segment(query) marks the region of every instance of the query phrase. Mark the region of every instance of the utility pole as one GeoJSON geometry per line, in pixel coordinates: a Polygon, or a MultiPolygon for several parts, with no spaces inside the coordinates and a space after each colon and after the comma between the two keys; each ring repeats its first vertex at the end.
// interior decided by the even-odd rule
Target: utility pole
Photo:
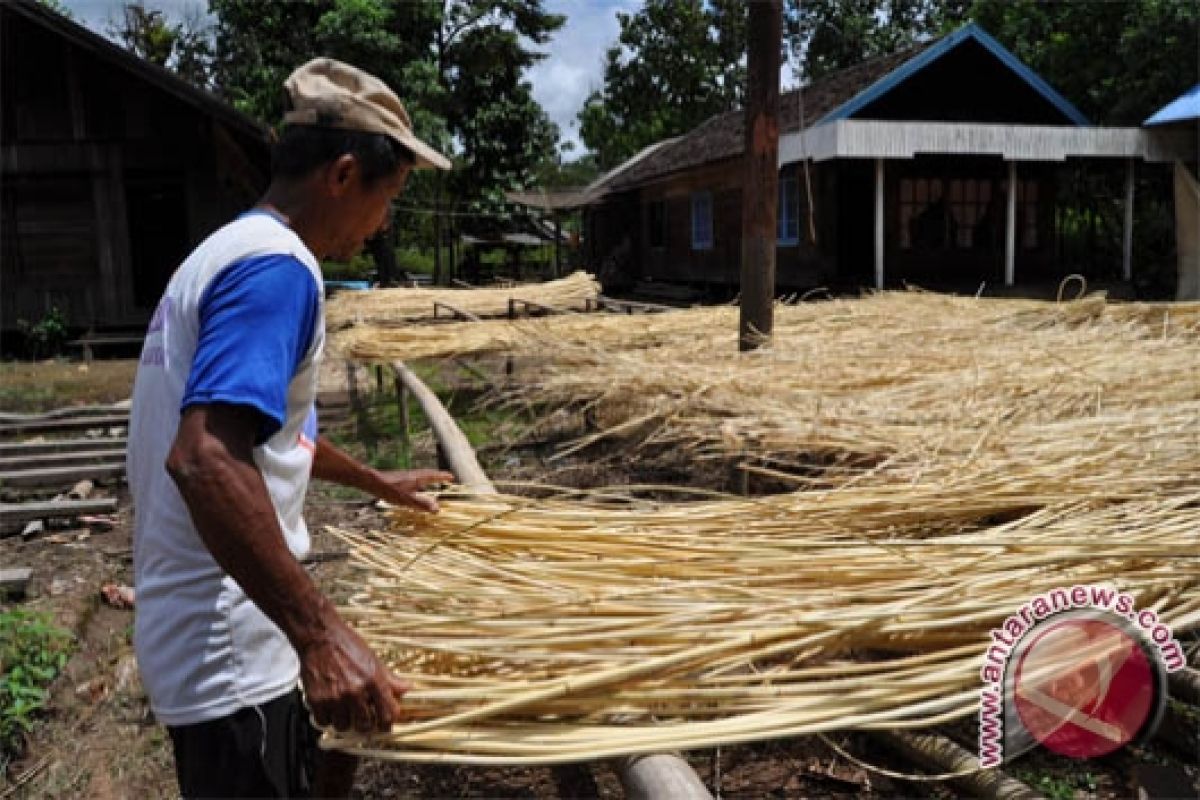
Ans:
{"type": "Polygon", "coordinates": [[[745,161],[742,203],[742,233],[739,336],[739,351],[753,350],[772,332],[775,285],[778,187],[778,139],[780,50],[782,41],[782,0],[750,0],[748,28],[748,85],[745,114],[745,161]]]}

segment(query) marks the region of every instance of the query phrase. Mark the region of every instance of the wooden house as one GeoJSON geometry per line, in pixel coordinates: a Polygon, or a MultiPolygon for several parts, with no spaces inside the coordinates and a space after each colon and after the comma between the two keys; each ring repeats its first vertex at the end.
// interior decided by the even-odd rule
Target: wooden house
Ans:
{"type": "Polygon", "coordinates": [[[0,7],[0,331],[13,332],[20,320],[37,321],[52,307],[60,309],[73,329],[144,326],[171,274],[192,246],[253,202],[269,180],[268,130],[211,95],[32,0],[5,0],[0,7]]]}
{"type": "MultiPolygon", "coordinates": [[[[1093,128],[1076,108],[978,26],[970,24],[945,37],[829,75],[780,97],[779,187],[776,268],[779,289],[881,287],[908,283],[952,289],[1056,281],[1064,271],[1055,246],[1058,185],[1065,164],[1089,159],[1111,167],[1125,176],[1124,277],[1130,276],[1134,163],[1168,161],[1196,148],[1194,138],[1156,134],[1138,128],[1093,128]]],[[[660,280],[730,290],[739,280],[745,112],[739,110],[713,117],[686,135],[650,147],[591,187],[585,230],[590,259],[608,285],[660,280]]]]}

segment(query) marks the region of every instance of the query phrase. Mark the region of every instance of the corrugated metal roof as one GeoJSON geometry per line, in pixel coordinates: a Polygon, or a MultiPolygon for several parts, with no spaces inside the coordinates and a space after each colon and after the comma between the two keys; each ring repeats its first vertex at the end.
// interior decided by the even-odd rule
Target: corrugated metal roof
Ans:
{"type": "Polygon", "coordinates": [[[1142,125],[1149,126],[1200,120],[1200,84],[1197,84],[1182,95],[1166,105],[1145,121],[1142,125]]]}

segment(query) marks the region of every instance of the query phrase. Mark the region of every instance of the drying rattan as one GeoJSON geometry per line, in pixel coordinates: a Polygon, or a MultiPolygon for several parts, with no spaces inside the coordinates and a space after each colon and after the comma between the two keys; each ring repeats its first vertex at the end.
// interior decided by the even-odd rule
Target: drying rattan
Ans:
{"type": "MultiPolygon", "coordinates": [[[[326,744],[389,758],[470,763],[552,763],[847,729],[922,727],[976,712],[987,632],[1040,591],[1109,581],[1177,627],[1200,624],[1200,318],[1195,307],[978,300],[900,293],[780,308],[771,348],[737,355],[733,308],[641,317],[590,317],[460,326],[457,339],[440,330],[441,353],[486,350],[495,330],[519,331],[503,347],[540,357],[536,383],[508,387],[507,402],[589,408],[605,437],[675,446],[681,459],[716,457],[754,461],[792,476],[804,490],[766,498],[651,503],[618,488],[574,498],[449,498],[437,518],[399,513],[394,530],[368,536],[341,532],[365,573],[344,613],[416,688],[405,703],[413,718],[384,737],[327,736],[326,744]]],[[[376,344],[373,358],[413,356],[393,342],[376,344]]]]}
{"type": "MultiPolygon", "coordinates": [[[[500,288],[449,289],[445,288],[414,288],[382,289],[363,292],[341,292],[332,298],[326,307],[326,322],[331,331],[355,325],[375,324],[379,325],[394,324],[434,317],[434,302],[447,304],[457,310],[480,316],[496,316],[508,313],[510,299],[526,300],[561,310],[583,308],[587,300],[596,298],[600,287],[591,275],[581,271],[563,278],[543,283],[500,288]]],[[[446,316],[452,313],[443,308],[441,315],[446,316]]]]}

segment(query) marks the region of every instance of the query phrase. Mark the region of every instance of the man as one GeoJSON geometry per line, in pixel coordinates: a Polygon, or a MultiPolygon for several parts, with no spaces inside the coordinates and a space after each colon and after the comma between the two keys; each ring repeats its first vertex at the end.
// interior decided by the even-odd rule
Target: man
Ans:
{"type": "Polygon", "coordinates": [[[258,205],[202,242],[173,275],[151,322],[135,382],[127,468],[135,504],[136,652],[153,710],[172,735],[181,792],[185,797],[322,795],[348,792],[353,760],[312,771],[315,736],[307,717],[342,730],[385,731],[400,714],[400,698],[407,688],[338,615],[298,562],[310,546],[302,510],[309,475],[349,485],[396,504],[433,513],[438,505],[419,492],[431,483],[453,480],[450,474],[434,471],[382,473],[363,466],[317,435],[314,402],[324,339],[320,259],[348,260],[388,222],[389,210],[412,168],[449,168],[449,161],[416,138],[402,104],[384,83],[352,66],[319,58],[294,71],[285,84],[292,105],[273,155],[272,183],[258,205]]]}

